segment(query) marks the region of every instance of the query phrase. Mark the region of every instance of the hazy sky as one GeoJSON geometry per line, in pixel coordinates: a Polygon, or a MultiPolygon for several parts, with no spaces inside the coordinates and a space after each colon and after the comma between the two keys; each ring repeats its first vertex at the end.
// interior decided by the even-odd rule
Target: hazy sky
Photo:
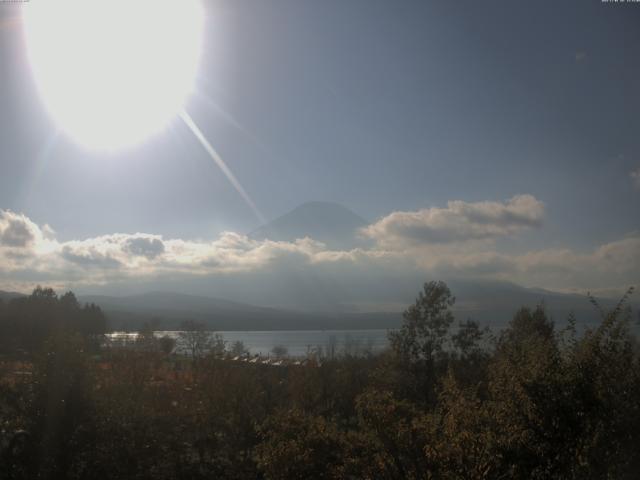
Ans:
{"type": "MultiPolygon", "coordinates": [[[[490,1],[231,0],[205,2],[207,14],[204,50],[198,77],[198,92],[186,108],[266,216],[271,219],[308,200],[331,200],[344,204],[374,224],[369,231],[380,233],[399,215],[413,213],[417,227],[441,228],[440,218],[451,219],[458,233],[474,231],[469,240],[485,242],[478,251],[522,256],[532,252],[561,251],[593,256],[602,246],[632,240],[624,254],[627,263],[640,262],[639,242],[640,170],[640,5],[603,4],[598,0],[530,2],[490,1]],[[477,221],[447,203],[459,200],[474,208],[486,201],[507,212],[487,238],[463,222],[477,221]],[[526,222],[504,227],[512,216],[510,199],[527,196],[526,222]]],[[[178,118],[168,130],[137,147],[116,153],[96,153],[80,148],[56,132],[39,99],[26,58],[18,5],[0,4],[0,210],[22,214],[41,229],[48,223],[58,244],[120,233],[142,232],[168,239],[215,241],[223,230],[243,234],[258,226],[258,220],[178,118]]],[[[606,281],[614,287],[639,277],[613,269],[606,281]]],[[[526,272],[509,278],[525,283],[546,284],[545,276],[526,282],[526,272]]],[[[5,275],[30,281],[35,277],[6,268],[5,275]]],[[[567,278],[566,289],[587,287],[567,278]]],[[[388,251],[388,237],[377,244],[388,251]]],[[[561,289],[562,278],[550,283],[561,289]]],[[[403,243],[395,235],[394,248],[403,243]]]]}

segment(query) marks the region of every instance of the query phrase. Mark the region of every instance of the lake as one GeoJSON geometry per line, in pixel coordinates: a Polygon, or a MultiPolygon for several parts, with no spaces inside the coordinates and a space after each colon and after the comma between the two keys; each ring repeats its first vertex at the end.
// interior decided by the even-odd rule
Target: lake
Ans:
{"type": "MultiPolygon", "coordinates": [[[[235,341],[242,341],[251,354],[257,354],[268,355],[275,346],[282,346],[286,348],[289,356],[298,357],[306,356],[309,352],[321,349],[326,354],[329,350],[339,354],[347,352],[353,354],[368,352],[380,352],[388,346],[387,329],[372,329],[370,330],[299,330],[277,331],[225,331],[215,332],[222,335],[227,344],[228,349],[235,341]]],[[[115,341],[134,341],[138,333],[114,332],[106,336],[115,341]]],[[[180,331],[157,331],[153,333],[158,337],[167,336],[177,339],[180,331]]]]}

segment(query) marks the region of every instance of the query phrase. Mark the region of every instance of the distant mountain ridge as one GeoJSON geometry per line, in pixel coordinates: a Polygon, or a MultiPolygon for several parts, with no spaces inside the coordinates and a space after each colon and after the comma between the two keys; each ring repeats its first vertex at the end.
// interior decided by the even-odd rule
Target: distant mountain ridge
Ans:
{"type": "Polygon", "coordinates": [[[0,291],[0,299],[4,301],[8,301],[13,299],[15,298],[19,298],[24,296],[26,295],[18,292],[14,292],[0,291]]]}
{"type": "Polygon", "coordinates": [[[210,297],[167,292],[152,292],[143,294],[119,297],[99,295],[78,296],[80,303],[94,303],[100,306],[107,316],[113,329],[137,329],[145,322],[156,320],[160,329],[178,329],[183,320],[196,320],[204,323],[210,328],[216,330],[290,330],[395,328],[398,324],[400,315],[391,313],[351,314],[329,314],[310,312],[299,312],[258,306],[210,297]]]}
{"type": "MultiPolygon", "coordinates": [[[[410,302],[394,311],[350,312],[325,312],[292,310],[259,306],[211,297],[169,292],[155,292],[124,296],[90,295],[78,295],[80,303],[94,303],[101,307],[107,316],[112,329],[138,329],[146,322],[157,320],[159,329],[178,329],[182,321],[188,319],[200,321],[215,330],[276,330],[383,329],[400,327],[402,320],[402,311],[412,303],[410,302]]],[[[448,284],[457,300],[453,310],[457,322],[472,319],[498,330],[504,327],[521,306],[533,307],[543,302],[560,329],[570,313],[575,314],[579,326],[593,325],[600,320],[597,313],[585,295],[567,294],[525,287],[506,282],[487,281],[451,280],[448,284]]],[[[0,298],[6,301],[26,295],[20,293],[0,291],[0,298]]],[[[601,299],[602,308],[609,309],[615,305],[617,299],[601,299]]],[[[637,316],[640,304],[632,298],[630,303],[637,316]]],[[[415,295],[421,287],[416,285],[415,295]]]]}
{"type": "Polygon", "coordinates": [[[324,243],[330,248],[343,249],[350,249],[363,243],[365,239],[359,238],[359,230],[369,224],[366,220],[343,205],[334,202],[312,201],[300,205],[289,212],[256,229],[247,235],[251,238],[257,240],[293,241],[300,238],[309,237],[324,243]]]}
{"type": "MultiPolygon", "coordinates": [[[[394,311],[351,312],[300,310],[292,310],[285,308],[271,308],[209,297],[167,292],[152,292],[144,294],[121,297],[98,296],[78,296],[81,302],[92,302],[101,306],[111,321],[114,328],[135,328],[145,321],[155,318],[160,319],[162,328],[178,328],[181,320],[194,319],[203,322],[213,329],[220,330],[301,330],[398,328],[402,321],[402,312],[412,301],[394,311]]],[[[543,303],[559,328],[563,328],[570,313],[575,315],[579,326],[595,325],[600,320],[597,313],[585,295],[559,293],[539,289],[523,287],[509,282],[487,281],[452,280],[448,284],[457,300],[453,308],[456,322],[472,319],[498,330],[506,326],[518,309],[524,306],[533,307],[543,303]]],[[[604,298],[599,300],[605,310],[613,308],[617,299],[604,298]]],[[[630,305],[637,311],[640,306],[632,297],[630,305]]],[[[422,286],[416,285],[414,298],[422,286]]]]}

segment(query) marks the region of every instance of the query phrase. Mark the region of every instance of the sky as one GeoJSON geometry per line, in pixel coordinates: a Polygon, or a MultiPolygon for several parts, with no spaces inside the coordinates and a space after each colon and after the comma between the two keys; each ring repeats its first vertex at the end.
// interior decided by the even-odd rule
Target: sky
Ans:
{"type": "Polygon", "coordinates": [[[0,288],[27,290],[38,282],[79,290],[126,292],[132,283],[144,289],[179,289],[226,295],[252,282],[259,288],[264,279],[296,270],[295,278],[349,278],[349,283],[384,277],[393,265],[393,279],[441,276],[484,277],[565,291],[617,291],[640,281],[640,267],[640,89],[640,4],[603,3],[591,0],[557,2],[333,0],[203,1],[206,17],[195,91],[185,109],[227,164],[266,219],[272,219],[309,200],[327,200],[343,204],[371,223],[361,234],[374,242],[373,247],[335,252],[310,238],[292,242],[256,242],[244,237],[262,223],[178,117],[162,132],[122,151],[93,151],[75,143],[60,131],[44,107],[27,56],[19,5],[0,2],[0,288]]]}

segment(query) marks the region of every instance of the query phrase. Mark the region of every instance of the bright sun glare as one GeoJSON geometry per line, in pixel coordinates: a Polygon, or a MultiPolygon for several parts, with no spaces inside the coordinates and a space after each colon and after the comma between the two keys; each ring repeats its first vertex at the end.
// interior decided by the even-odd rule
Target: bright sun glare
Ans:
{"type": "Polygon", "coordinates": [[[202,5],[196,0],[148,0],[120,1],[63,0],[59,1],[34,1],[24,5],[24,23],[28,52],[35,79],[45,106],[60,128],[77,142],[92,149],[115,149],[133,145],[158,132],[182,109],[188,96],[193,90],[201,48],[203,21],[202,5]]]}

